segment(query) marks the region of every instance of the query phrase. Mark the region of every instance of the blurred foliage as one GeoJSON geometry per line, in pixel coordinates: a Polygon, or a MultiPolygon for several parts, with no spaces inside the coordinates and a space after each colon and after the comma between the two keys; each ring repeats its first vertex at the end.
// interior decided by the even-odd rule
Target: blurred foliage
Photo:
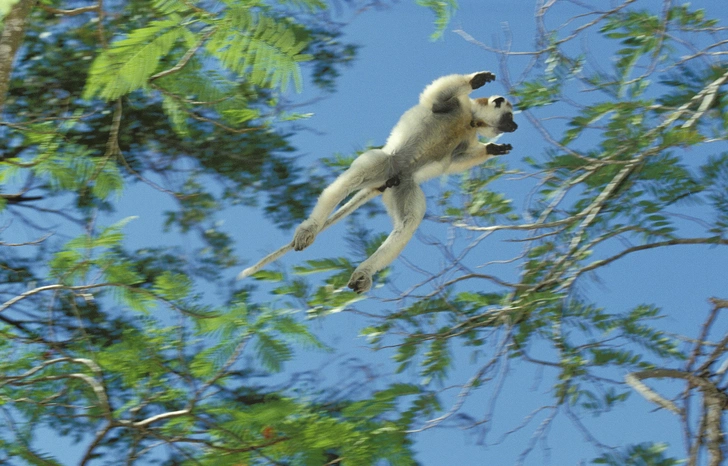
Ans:
{"type": "MultiPolygon", "coordinates": [[[[23,243],[0,241],[0,407],[7,422],[0,436],[0,462],[60,464],[42,441],[49,431],[79,444],[80,465],[110,459],[132,463],[157,458],[160,464],[251,465],[255,464],[330,465],[414,464],[410,432],[443,425],[490,430],[492,409],[476,420],[461,408],[473,390],[493,385],[493,407],[512,359],[546,370],[551,395],[554,413],[601,415],[620,406],[635,391],[623,382],[624,374],[674,366],[716,388],[722,379],[709,369],[724,355],[726,344],[705,352],[698,341],[691,352],[658,324],[663,311],[650,303],[612,311],[591,301],[583,284],[606,266],[638,251],[691,244],[717,248],[728,244],[728,151],[712,150],[728,138],[728,67],[722,59],[725,30],[698,10],[678,4],[657,13],[629,0],[604,13],[575,14],[562,28],[539,30],[533,60],[519,82],[507,83],[519,110],[542,132],[548,145],[541,155],[527,152],[521,167],[500,157],[444,186],[429,217],[449,227],[448,241],[440,243],[423,233],[422,239],[444,255],[437,270],[416,269],[422,281],[414,283],[395,266],[378,273],[371,296],[385,298],[373,312],[345,285],[356,264],[386,238],[355,221],[348,223],[352,257],[323,257],[286,270],[260,271],[253,282],[231,287],[222,274],[238,263],[231,238],[219,227],[219,212],[236,205],[261,205],[272,222],[287,228],[304,216],[326,180],[296,165],[288,136],[307,115],[294,112],[286,96],[311,82],[325,92],[334,91],[336,78],[357,53],[317,0],[256,1],[106,0],[102,12],[87,3],[41,0],[31,15],[0,122],[0,212],[29,235],[23,243]],[[302,351],[328,352],[303,319],[354,310],[369,322],[361,331],[375,349],[392,349],[393,378],[382,381],[353,377],[339,386],[321,387],[286,372],[302,351]],[[125,188],[140,182],[166,210],[159,227],[195,237],[196,250],[167,244],[164,236],[145,249],[130,251],[123,232],[135,226],[133,217],[108,227],[97,222],[99,212],[113,212],[125,188]],[[499,250],[489,234],[507,231],[512,259],[472,264],[470,252],[499,250]],[[480,367],[465,383],[452,383],[456,361],[466,351],[480,367]],[[615,59],[609,62],[571,44],[586,34],[615,59]],[[511,199],[498,188],[515,180],[531,184],[527,200],[511,199]],[[444,407],[442,391],[459,388],[454,407],[444,407]],[[675,210],[685,207],[696,221],[687,229],[675,210]],[[85,232],[67,238],[68,225],[85,232]]],[[[641,443],[612,450],[593,440],[600,452],[594,464],[676,464],[660,443],[641,443]]],[[[435,38],[442,35],[457,3],[417,1],[437,14],[435,38]]],[[[333,172],[341,170],[352,158],[337,155],[322,162],[333,172]]],[[[694,451],[713,455],[715,444],[697,434],[694,451]]],[[[712,423],[699,405],[687,423],[712,423]]],[[[698,386],[692,383],[683,393],[687,404],[698,386]]],[[[543,421],[538,433],[547,431],[553,416],[543,421]]]]}
{"type": "Polygon", "coordinates": [[[664,453],[667,448],[665,444],[640,444],[624,448],[623,451],[605,454],[594,460],[592,464],[602,464],[612,466],[638,466],[643,465],[666,466],[673,466],[683,464],[683,462],[672,458],[666,457],[664,453]]]}
{"type": "Polygon", "coordinates": [[[444,1],[440,0],[416,0],[417,5],[425,7],[431,10],[435,15],[435,30],[431,36],[432,41],[442,38],[444,32],[458,9],[458,4],[456,0],[448,0],[444,1]]]}
{"type": "Polygon", "coordinates": [[[0,383],[0,399],[12,408],[12,417],[24,420],[10,425],[0,444],[5,457],[53,459],[50,452],[34,447],[34,426],[43,424],[79,442],[98,431],[84,461],[102,457],[128,457],[130,462],[142,457],[160,438],[174,446],[166,464],[251,464],[265,459],[297,464],[323,464],[332,452],[353,464],[368,465],[385,458],[393,464],[413,464],[404,431],[407,419],[394,413],[398,398],[420,394],[417,386],[396,386],[372,394],[371,400],[354,402],[335,398],[319,403],[295,398],[282,390],[271,390],[250,382],[256,372],[281,372],[284,363],[293,359],[293,345],[322,349],[321,343],[288,310],[250,304],[245,294],[233,297],[223,306],[202,305],[193,292],[192,281],[185,275],[166,270],[149,280],[135,270],[136,264],[116,254],[123,237],[120,223],[91,236],[85,235],[71,240],[53,258],[49,267],[58,284],[37,288],[18,297],[41,305],[51,293],[56,314],[52,327],[29,319],[5,323],[0,330],[3,373],[0,383]],[[107,313],[98,314],[98,306],[111,299],[126,311],[111,322],[107,313]],[[177,314],[179,323],[170,325],[160,307],[177,314]],[[245,354],[255,359],[240,359],[245,354]]]}
{"type": "MultiPolygon", "coordinates": [[[[465,383],[460,397],[508,372],[508,360],[515,358],[551,372],[551,393],[560,412],[601,414],[618,408],[635,391],[621,380],[628,373],[663,367],[695,367],[684,344],[659,324],[663,310],[644,303],[627,310],[608,310],[590,301],[586,285],[603,267],[639,251],[685,245],[727,246],[728,160],[721,150],[728,138],[728,67],[723,59],[726,28],[687,5],[667,4],[664,11],[642,10],[642,2],[615,3],[607,13],[582,3],[584,17],[575,15],[554,30],[546,27],[553,1],[537,9],[538,48],[520,81],[507,83],[520,111],[545,137],[548,146],[539,156],[520,146],[526,165],[506,164],[509,157],[492,160],[439,192],[430,202],[438,211],[430,217],[465,233],[447,233],[447,241],[423,233],[420,255],[436,246],[443,254],[441,267],[418,265],[427,262],[410,256],[407,266],[416,273],[380,272],[374,296],[381,297],[384,310],[372,314],[372,323],[361,331],[376,348],[392,349],[398,372],[416,372],[423,385],[436,389],[451,385],[456,356],[468,351],[480,369],[465,383]],[[486,240],[495,231],[507,232],[516,252],[509,258],[484,263],[483,257],[498,257],[499,243],[486,240]],[[522,205],[491,186],[507,189],[509,179],[530,185],[530,194],[522,205]],[[590,47],[573,47],[580,39],[590,47]],[[487,252],[473,259],[478,247],[487,252]],[[514,264],[506,273],[502,264],[514,264]],[[601,56],[608,50],[612,59],[601,56]]],[[[360,297],[341,290],[358,261],[330,256],[294,268],[296,274],[325,273],[311,292],[307,281],[279,274],[280,291],[307,298],[307,311],[315,315],[361,309],[360,297]]],[[[597,458],[596,464],[677,464],[658,444],[639,444],[597,458]]],[[[458,400],[452,409],[461,415],[459,426],[473,428],[492,421],[487,414],[477,420],[468,416],[458,400]]],[[[500,55],[511,76],[517,76],[519,54],[504,48],[500,55]]],[[[698,433],[691,440],[696,444],[685,456],[718,451],[698,433]]],[[[698,418],[688,430],[695,433],[710,415],[697,404],[698,418]]],[[[725,347],[702,362],[704,368],[720,363],[725,347]]],[[[424,425],[427,429],[454,419],[453,411],[424,425]]],[[[723,375],[693,374],[718,387],[723,375]]],[[[500,385],[486,389],[498,404],[500,385]]],[[[693,386],[687,387],[683,399],[690,403],[693,386]]],[[[700,354],[698,342],[691,354],[700,354]]]]}
{"type": "MultiPolygon", "coordinates": [[[[341,31],[316,17],[318,1],[290,5],[300,22],[294,24],[282,9],[255,2],[245,6],[199,2],[194,9],[189,2],[109,2],[103,30],[89,20],[91,13],[69,18],[37,7],[29,26],[22,55],[14,73],[6,113],[19,122],[40,121],[21,132],[5,128],[0,149],[4,160],[17,158],[29,163],[44,155],[30,134],[65,141],[55,163],[63,166],[63,160],[76,158],[78,154],[98,159],[112,170],[119,166],[126,175],[144,177],[176,194],[180,201],[200,194],[188,184],[200,176],[221,186],[221,192],[210,193],[209,209],[195,202],[180,202],[171,224],[191,216],[214,228],[212,212],[226,205],[256,205],[261,198],[271,216],[283,227],[302,217],[318,185],[302,178],[303,171],[293,160],[286,133],[273,123],[293,116],[281,114],[286,109],[281,88],[290,82],[301,84],[301,66],[312,73],[312,81],[330,91],[339,68],[354,59],[355,47],[340,41],[341,31]],[[98,95],[108,100],[123,97],[122,123],[115,138],[123,158],[118,165],[104,162],[115,155],[106,149],[115,114],[105,102],[91,99],[98,95]],[[100,47],[99,37],[101,33],[109,35],[108,48],[100,47]],[[88,84],[77,77],[89,73],[88,84]]],[[[89,197],[79,190],[78,204],[111,207],[96,196],[89,197]]],[[[36,179],[33,188],[44,189],[48,180],[36,179]]],[[[94,180],[87,184],[99,184],[102,180],[94,180]]]]}
{"type": "Polygon", "coordinates": [[[99,5],[41,0],[32,11],[19,55],[9,83],[0,129],[0,211],[5,219],[0,235],[13,221],[25,226],[29,242],[0,242],[0,359],[0,404],[5,420],[0,440],[0,463],[59,464],[61,460],[40,435],[52,434],[78,444],[80,465],[98,461],[147,462],[152,455],[161,464],[337,464],[415,464],[406,431],[414,414],[399,409],[414,400],[425,407],[427,396],[419,387],[401,384],[383,388],[310,386],[282,373],[299,350],[328,352],[290,307],[253,302],[249,288],[209,298],[199,280],[220,284],[222,271],[237,264],[231,238],[220,228],[219,213],[230,206],[262,204],[272,220],[285,228],[304,215],[324,180],[310,177],[294,160],[288,138],[293,124],[307,117],[290,110],[288,96],[308,82],[330,93],[343,67],[356,57],[356,46],[343,42],[341,26],[330,20],[320,0],[268,2],[157,0],[107,1],[99,5]],[[133,217],[111,226],[96,224],[99,212],[113,212],[126,187],[143,182],[166,209],[162,227],[193,235],[202,246],[192,252],[167,243],[160,231],[154,247],[128,251],[123,232],[133,217]],[[86,233],[70,239],[65,233],[76,229],[86,233]]]}

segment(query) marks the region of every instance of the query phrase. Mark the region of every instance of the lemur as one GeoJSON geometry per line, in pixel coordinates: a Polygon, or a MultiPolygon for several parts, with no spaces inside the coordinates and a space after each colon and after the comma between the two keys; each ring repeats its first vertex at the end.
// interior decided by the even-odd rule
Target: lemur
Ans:
{"type": "Polygon", "coordinates": [[[413,235],[424,217],[426,208],[425,196],[419,184],[426,180],[444,174],[464,171],[495,156],[509,153],[512,148],[510,144],[479,143],[478,135],[491,139],[502,133],[515,131],[519,126],[513,121],[513,105],[502,96],[473,99],[469,98],[470,92],[496,79],[492,73],[484,71],[466,75],[451,75],[439,78],[426,87],[420,96],[418,104],[404,113],[393,129],[384,147],[367,151],[354,160],[351,166],[323,191],[309,217],[296,229],[292,243],[293,249],[300,251],[311,244],[333,210],[341,201],[354,191],[378,189],[383,192],[383,201],[394,225],[393,231],[377,250],[355,269],[347,286],[359,294],[371,289],[373,274],[390,264],[402,251],[413,235]]]}

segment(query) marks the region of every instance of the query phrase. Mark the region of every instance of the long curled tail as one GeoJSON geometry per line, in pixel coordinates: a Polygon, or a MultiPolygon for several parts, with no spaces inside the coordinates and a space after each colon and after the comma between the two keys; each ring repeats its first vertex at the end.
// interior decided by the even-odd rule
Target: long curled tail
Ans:
{"type": "MultiPolygon", "coordinates": [[[[350,214],[358,208],[384,191],[379,188],[359,190],[351,199],[332,214],[322,226],[321,232],[336,223],[350,214]]],[[[267,255],[254,265],[241,271],[237,277],[238,280],[243,279],[258,272],[270,263],[278,259],[293,249],[292,243],[290,243],[267,255]]]]}

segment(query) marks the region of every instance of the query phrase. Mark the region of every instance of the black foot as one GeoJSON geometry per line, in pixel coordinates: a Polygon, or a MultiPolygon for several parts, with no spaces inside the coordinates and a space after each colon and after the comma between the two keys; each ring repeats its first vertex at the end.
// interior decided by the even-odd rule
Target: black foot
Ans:
{"type": "Polygon", "coordinates": [[[483,85],[496,79],[495,75],[489,72],[480,72],[475,75],[470,81],[472,89],[477,89],[483,86],[483,85]]]}
{"type": "Polygon", "coordinates": [[[385,184],[377,188],[380,192],[384,192],[387,188],[391,188],[399,185],[401,181],[399,175],[396,175],[386,181],[385,184]]]}

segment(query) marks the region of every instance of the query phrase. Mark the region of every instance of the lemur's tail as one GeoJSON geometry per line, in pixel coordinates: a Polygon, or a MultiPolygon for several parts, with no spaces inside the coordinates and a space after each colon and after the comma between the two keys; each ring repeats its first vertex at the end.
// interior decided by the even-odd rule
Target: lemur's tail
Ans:
{"type": "MultiPolygon", "coordinates": [[[[350,214],[368,201],[381,194],[384,190],[380,191],[381,187],[380,188],[364,189],[359,191],[347,202],[332,214],[322,226],[321,231],[336,223],[350,214]]],[[[291,242],[264,257],[259,262],[252,266],[243,270],[237,277],[237,279],[243,279],[256,273],[270,263],[278,259],[294,248],[291,242]]],[[[392,179],[391,178],[383,187],[392,187],[388,185],[392,179]]],[[[391,186],[396,186],[398,183],[391,186]]]]}

